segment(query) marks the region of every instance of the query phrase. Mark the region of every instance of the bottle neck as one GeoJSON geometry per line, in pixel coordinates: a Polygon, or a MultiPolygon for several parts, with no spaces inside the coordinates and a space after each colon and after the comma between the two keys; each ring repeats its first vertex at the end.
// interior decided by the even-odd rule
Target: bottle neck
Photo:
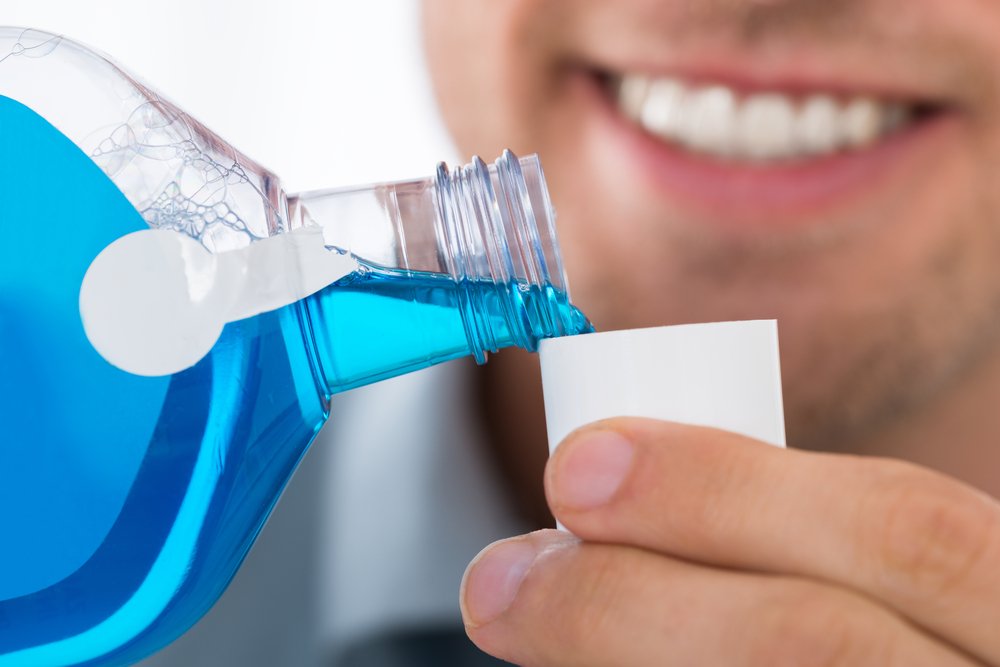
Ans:
{"type": "Polygon", "coordinates": [[[553,213],[541,168],[535,155],[519,160],[507,150],[492,166],[475,157],[470,164],[451,170],[441,164],[435,178],[300,195],[289,199],[291,227],[315,223],[323,228],[326,242],[359,258],[360,271],[306,300],[303,312],[308,337],[313,338],[318,375],[329,394],[462,356],[472,356],[484,364],[488,353],[514,345],[534,352],[540,339],[590,331],[586,318],[571,304],[556,237],[553,213]]]}
{"type": "Polygon", "coordinates": [[[567,282],[558,246],[553,210],[537,155],[518,160],[510,151],[506,151],[490,168],[478,156],[469,164],[449,172],[445,165],[439,165],[435,181],[438,209],[437,219],[439,244],[444,248],[449,275],[460,289],[463,318],[471,351],[479,363],[485,363],[487,354],[511,345],[535,352],[540,339],[581,333],[590,326],[580,312],[571,306],[567,282]],[[490,284],[493,290],[482,290],[482,283],[490,284]]]}

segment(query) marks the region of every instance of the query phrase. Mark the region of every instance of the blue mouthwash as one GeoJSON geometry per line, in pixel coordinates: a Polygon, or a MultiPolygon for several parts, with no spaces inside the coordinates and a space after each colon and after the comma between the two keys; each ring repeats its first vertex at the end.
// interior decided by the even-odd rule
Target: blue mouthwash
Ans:
{"type": "MultiPolygon", "coordinates": [[[[452,172],[441,166],[435,178],[286,197],[275,177],[104,58],[66,39],[35,31],[0,28],[0,392],[0,666],[129,665],[183,634],[214,603],[234,574],[303,453],[327,417],[329,396],[337,392],[470,354],[483,363],[488,352],[513,345],[533,350],[540,338],[588,332],[590,323],[569,302],[544,181],[536,159],[505,155],[490,167],[478,160],[452,172]],[[356,257],[356,269],[304,299],[226,324],[210,352],[191,366],[169,375],[137,375],[112,365],[91,343],[81,319],[80,286],[93,259],[122,236],[151,228],[185,235],[219,257],[310,226],[319,226],[336,251],[356,257]]],[[[121,280],[144,286],[142,271],[121,280]]]]}

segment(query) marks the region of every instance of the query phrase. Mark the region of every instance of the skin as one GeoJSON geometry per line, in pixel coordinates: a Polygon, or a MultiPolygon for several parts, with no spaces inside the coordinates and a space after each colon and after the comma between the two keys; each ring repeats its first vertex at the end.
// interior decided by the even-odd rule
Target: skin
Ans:
{"type": "Polygon", "coordinates": [[[527,665],[682,664],[1000,664],[1000,645],[992,629],[1000,616],[1000,577],[992,573],[1000,555],[1000,458],[994,445],[1000,429],[1000,232],[1000,6],[986,0],[912,1],[903,16],[892,0],[809,1],[561,0],[425,0],[424,17],[427,52],[442,111],[462,152],[493,156],[504,148],[540,154],[560,219],[559,233],[575,301],[601,329],[751,318],[778,319],[789,442],[804,451],[778,451],[730,434],[650,421],[616,420],[569,437],[541,474],[546,447],[537,368],[531,356],[505,353],[490,362],[482,389],[495,452],[527,514],[541,524],[549,510],[581,539],[545,531],[491,546],[469,568],[463,588],[463,609],[470,636],[484,651],[527,665]],[[816,210],[783,212],[789,225],[759,224],[773,212],[700,206],[665,193],[629,161],[602,126],[580,71],[593,65],[645,67],[717,55],[750,61],[763,77],[792,60],[811,75],[840,77],[847,88],[877,70],[915,99],[947,107],[948,117],[932,139],[862,192],[816,210]],[[568,489],[600,486],[616,466],[585,445],[609,437],[626,442],[631,455],[609,497],[583,507],[568,489]]]}

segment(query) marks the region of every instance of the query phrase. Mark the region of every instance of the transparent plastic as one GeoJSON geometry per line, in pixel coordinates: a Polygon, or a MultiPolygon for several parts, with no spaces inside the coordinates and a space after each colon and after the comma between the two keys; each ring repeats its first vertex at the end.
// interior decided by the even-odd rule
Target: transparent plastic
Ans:
{"type": "Polygon", "coordinates": [[[517,159],[508,152],[490,167],[480,160],[451,171],[441,165],[434,178],[286,196],[278,179],[106,58],[65,38],[31,30],[0,27],[0,531],[0,665],[130,664],[184,633],[215,601],[234,574],[306,448],[328,416],[328,399],[333,393],[465,355],[484,363],[488,352],[513,345],[534,351],[540,339],[588,331],[589,322],[570,302],[544,179],[536,157],[517,159]],[[166,229],[187,235],[214,253],[223,253],[309,225],[319,225],[332,252],[354,255],[359,269],[297,303],[226,325],[212,351],[193,367],[168,377],[133,376],[107,363],[90,345],[82,326],[78,302],[81,280],[94,257],[119,237],[145,228],[166,229]]]}

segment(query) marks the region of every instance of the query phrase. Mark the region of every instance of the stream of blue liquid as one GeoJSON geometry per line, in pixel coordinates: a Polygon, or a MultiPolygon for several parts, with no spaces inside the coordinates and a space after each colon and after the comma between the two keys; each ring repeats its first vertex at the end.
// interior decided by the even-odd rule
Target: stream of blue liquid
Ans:
{"type": "MultiPolygon", "coordinates": [[[[25,106],[0,95],[0,591],[0,666],[95,664],[129,664],[170,642],[199,619],[227,586],[296,465],[327,416],[327,393],[415,369],[443,359],[469,355],[457,286],[444,276],[400,274],[368,267],[298,304],[228,325],[211,353],[193,368],[168,378],[135,377],[111,366],[89,345],[79,317],[78,294],[83,275],[93,258],[114,239],[148,225],[103,172],[66,137],[25,106]]],[[[566,319],[583,331],[590,325],[560,294],[528,290],[522,299],[554,299],[566,319]]],[[[493,303],[495,287],[482,284],[485,304],[493,303]]],[[[503,339],[503,319],[498,312],[491,318],[503,339]]]]}

